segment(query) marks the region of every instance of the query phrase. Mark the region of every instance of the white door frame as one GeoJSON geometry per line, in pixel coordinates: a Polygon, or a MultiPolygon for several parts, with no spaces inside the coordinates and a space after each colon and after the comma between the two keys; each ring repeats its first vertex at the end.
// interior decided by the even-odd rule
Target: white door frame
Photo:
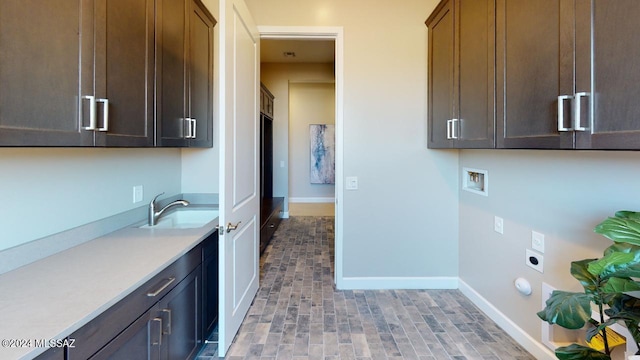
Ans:
{"type": "Polygon", "coordinates": [[[344,39],[342,27],[289,26],[257,26],[261,39],[294,39],[298,40],[311,39],[333,39],[335,43],[335,110],[336,160],[335,165],[336,169],[335,198],[335,257],[334,282],[338,289],[343,289],[343,204],[344,195],[343,178],[343,156],[344,152],[343,133],[343,82],[344,58],[343,49],[344,39]]]}

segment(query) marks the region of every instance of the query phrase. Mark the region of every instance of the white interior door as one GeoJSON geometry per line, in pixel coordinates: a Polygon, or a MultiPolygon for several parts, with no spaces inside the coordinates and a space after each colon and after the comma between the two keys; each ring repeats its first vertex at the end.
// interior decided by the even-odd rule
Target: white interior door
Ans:
{"type": "Polygon", "coordinates": [[[220,206],[220,225],[225,227],[220,233],[220,302],[219,325],[219,355],[224,356],[240,326],[249,308],[258,289],[259,273],[259,184],[258,177],[259,155],[258,149],[259,79],[259,37],[258,30],[243,0],[221,0],[221,6],[223,50],[220,60],[225,63],[221,65],[221,116],[220,133],[221,137],[220,206]],[[238,228],[229,232],[234,226],[238,228]]]}

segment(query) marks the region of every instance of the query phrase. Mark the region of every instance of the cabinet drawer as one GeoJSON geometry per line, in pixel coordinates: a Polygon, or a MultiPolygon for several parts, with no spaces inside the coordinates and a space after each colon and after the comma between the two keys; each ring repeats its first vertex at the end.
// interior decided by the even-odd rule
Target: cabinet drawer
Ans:
{"type": "Polygon", "coordinates": [[[281,221],[281,216],[282,206],[280,203],[273,212],[269,216],[263,224],[261,228],[260,239],[260,252],[264,251],[271,238],[275,232],[281,221]]]}
{"type": "Polygon", "coordinates": [[[261,230],[261,239],[263,239],[267,241],[272,237],[275,231],[279,225],[281,220],[279,215],[272,215],[267,221],[261,230]]]}
{"type": "Polygon", "coordinates": [[[111,307],[69,337],[75,339],[75,348],[69,349],[69,360],[86,359],[95,353],[124,330],[135,320],[148,310],[192,272],[200,264],[201,248],[197,246],[129,295],[111,307]]]}

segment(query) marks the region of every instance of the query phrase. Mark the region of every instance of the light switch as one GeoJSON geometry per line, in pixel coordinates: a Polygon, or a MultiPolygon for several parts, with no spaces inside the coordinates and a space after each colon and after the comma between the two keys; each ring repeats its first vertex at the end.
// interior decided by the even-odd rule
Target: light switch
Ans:
{"type": "Polygon", "coordinates": [[[539,233],[535,231],[532,231],[531,240],[531,245],[532,249],[537,251],[543,254],[545,249],[544,244],[545,238],[544,234],[539,233]]]}
{"type": "Polygon", "coordinates": [[[346,177],[346,190],[357,190],[358,188],[358,178],[354,176],[350,176],[352,177],[346,177]]]}
{"type": "Polygon", "coordinates": [[[494,231],[500,234],[503,234],[504,230],[504,222],[503,218],[496,216],[494,218],[494,231]]]}
{"type": "Polygon", "coordinates": [[[133,186],[133,203],[137,203],[142,201],[143,199],[143,185],[133,186]]]}

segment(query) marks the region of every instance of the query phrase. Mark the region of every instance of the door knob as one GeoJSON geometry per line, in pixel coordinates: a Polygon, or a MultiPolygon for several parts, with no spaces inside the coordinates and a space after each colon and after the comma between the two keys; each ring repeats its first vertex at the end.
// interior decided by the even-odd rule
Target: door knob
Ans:
{"type": "Polygon", "coordinates": [[[230,222],[228,223],[226,231],[228,233],[232,231],[237,229],[241,222],[240,220],[238,223],[234,225],[230,222]]]}

